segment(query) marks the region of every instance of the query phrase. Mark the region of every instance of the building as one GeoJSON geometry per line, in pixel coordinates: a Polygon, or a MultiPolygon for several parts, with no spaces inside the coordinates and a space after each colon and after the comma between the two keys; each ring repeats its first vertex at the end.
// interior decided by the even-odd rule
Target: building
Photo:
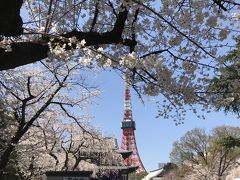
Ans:
{"type": "Polygon", "coordinates": [[[161,180],[165,177],[168,176],[170,180],[171,179],[175,179],[173,174],[171,173],[178,168],[176,164],[172,163],[159,163],[159,169],[149,172],[147,176],[146,176],[141,180],[161,180]]]}
{"type": "Polygon", "coordinates": [[[47,173],[46,171],[47,180],[91,180],[91,177],[90,177],[92,173],[92,171],[48,171],[47,173]]]}
{"type": "Polygon", "coordinates": [[[79,169],[75,171],[50,171],[46,172],[47,178],[47,180],[128,180],[128,174],[134,172],[138,169],[138,166],[132,166],[124,165],[124,161],[132,154],[132,151],[119,150],[117,140],[116,138],[108,137],[104,138],[107,142],[107,143],[112,149],[117,154],[121,157],[121,162],[119,163],[103,164],[102,163],[98,164],[99,165],[87,161],[87,160],[92,158],[93,157],[98,157],[98,155],[104,156],[105,152],[94,150],[86,152],[81,152],[83,157],[85,157],[86,161],[81,161],[79,169]]]}

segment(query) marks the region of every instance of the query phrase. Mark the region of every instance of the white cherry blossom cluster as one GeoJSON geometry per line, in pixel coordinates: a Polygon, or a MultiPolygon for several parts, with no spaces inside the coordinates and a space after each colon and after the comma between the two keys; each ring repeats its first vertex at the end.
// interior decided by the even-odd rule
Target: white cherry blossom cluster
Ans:
{"type": "Polygon", "coordinates": [[[6,50],[4,51],[6,52],[12,52],[12,46],[11,48],[12,41],[9,39],[5,38],[1,41],[0,42],[0,47],[6,50]]]}
{"type": "Polygon", "coordinates": [[[190,180],[188,179],[195,180],[218,180],[219,178],[215,173],[208,169],[209,168],[201,164],[191,164],[191,162],[189,162],[190,167],[191,165],[192,170],[193,171],[189,173],[182,179],[185,180],[190,180]]]}
{"type": "Polygon", "coordinates": [[[137,63],[137,58],[135,52],[131,52],[133,53],[130,53],[125,56],[121,57],[120,61],[119,62],[120,66],[125,66],[125,67],[130,69],[135,67],[137,63]]]}
{"type": "Polygon", "coordinates": [[[75,37],[68,38],[68,39],[61,37],[60,37],[58,42],[56,42],[56,39],[51,38],[51,40],[48,44],[50,51],[48,59],[51,61],[55,59],[68,60],[76,58],[84,66],[93,66],[97,65],[98,67],[107,68],[111,67],[112,63],[111,57],[107,55],[104,54],[104,50],[101,46],[97,49],[89,47],[85,47],[86,42],[84,39],[80,41],[75,37]],[[77,48],[73,48],[74,45],[77,48]],[[69,48],[68,49],[68,50],[65,49],[69,48]]]}
{"type": "Polygon", "coordinates": [[[238,13],[232,13],[232,17],[236,20],[240,20],[240,14],[238,13]]]}
{"type": "Polygon", "coordinates": [[[117,61],[114,60],[113,59],[110,55],[106,54],[105,53],[103,48],[101,47],[97,48],[85,47],[86,48],[79,49],[78,53],[81,54],[79,61],[82,65],[90,67],[94,67],[96,70],[100,68],[105,69],[113,67],[113,65],[114,61],[115,61],[115,65],[117,61]]]}
{"type": "Polygon", "coordinates": [[[80,49],[85,47],[86,42],[84,39],[80,41],[78,41],[76,37],[66,38],[60,37],[59,40],[59,42],[56,42],[56,39],[52,38],[51,39],[48,43],[48,44],[50,51],[49,55],[49,59],[54,59],[69,60],[72,58],[75,52],[74,51],[73,46],[76,46],[76,49],[80,49]]]}
{"type": "Polygon", "coordinates": [[[234,12],[233,14],[232,12],[232,17],[236,24],[239,29],[240,25],[240,13],[236,12],[234,12]]]}
{"type": "MultiPolygon", "coordinates": [[[[240,168],[237,164],[236,167],[233,168],[226,177],[226,180],[231,180],[234,179],[232,180],[236,179],[235,180],[240,178],[240,168]]],[[[237,162],[238,164],[240,161],[240,159],[238,159],[237,162]]]]}
{"type": "Polygon", "coordinates": [[[82,48],[84,49],[79,49],[79,52],[82,53],[82,57],[81,55],[79,62],[83,65],[86,66],[90,66],[94,64],[95,62],[93,61],[102,57],[102,55],[95,52],[88,48],[82,48]]]}

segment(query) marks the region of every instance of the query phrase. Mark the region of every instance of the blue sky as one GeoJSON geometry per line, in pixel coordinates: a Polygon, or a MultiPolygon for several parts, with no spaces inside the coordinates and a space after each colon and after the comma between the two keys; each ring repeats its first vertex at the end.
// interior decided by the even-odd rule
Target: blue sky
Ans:
{"type": "MultiPolygon", "coordinates": [[[[169,162],[169,154],[171,151],[173,142],[177,140],[187,132],[187,131],[197,127],[209,130],[217,126],[224,125],[239,126],[240,120],[234,115],[228,114],[227,116],[222,112],[213,112],[206,115],[206,120],[198,119],[189,112],[186,119],[185,124],[176,127],[174,123],[171,119],[155,118],[157,114],[157,108],[155,103],[148,100],[142,105],[135,92],[131,89],[133,117],[136,123],[136,130],[135,132],[138,149],[142,161],[145,167],[148,171],[153,170],[158,168],[158,163],[163,162],[169,162]]],[[[122,133],[121,126],[121,122],[123,118],[124,85],[123,81],[115,72],[102,72],[94,80],[102,91],[102,93],[100,97],[96,99],[94,104],[90,106],[90,113],[94,116],[93,123],[95,126],[100,127],[106,136],[111,136],[115,135],[118,140],[119,146],[121,143],[121,137],[122,133]]]]}

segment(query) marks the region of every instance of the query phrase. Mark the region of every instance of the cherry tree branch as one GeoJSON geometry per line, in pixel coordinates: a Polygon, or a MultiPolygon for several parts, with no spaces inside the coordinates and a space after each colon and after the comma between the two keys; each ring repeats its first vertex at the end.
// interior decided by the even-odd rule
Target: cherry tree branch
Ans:
{"type": "MultiPolygon", "coordinates": [[[[50,38],[45,38],[40,40],[29,42],[16,42],[11,44],[12,52],[6,52],[4,48],[0,48],[0,59],[1,61],[0,70],[4,70],[12,68],[30,63],[36,62],[48,57],[48,54],[50,50],[48,44],[50,38]]],[[[92,46],[106,44],[116,44],[121,43],[127,46],[131,46],[130,42],[124,42],[122,35],[128,15],[128,11],[126,10],[119,12],[113,28],[112,30],[103,33],[93,32],[83,32],[75,30],[61,35],[59,35],[66,38],[75,37],[80,41],[84,39],[86,42],[85,46],[92,46]]]]}

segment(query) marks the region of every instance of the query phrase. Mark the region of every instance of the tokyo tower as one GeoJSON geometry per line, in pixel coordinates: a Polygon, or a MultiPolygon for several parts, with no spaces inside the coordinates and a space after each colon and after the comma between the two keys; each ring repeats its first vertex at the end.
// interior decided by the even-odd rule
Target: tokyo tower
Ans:
{"type": "Polygon", "coordinates": [[[130,84],[126,76],[125,77],[125,88],[124,111],[124,115],[122,123],[122,128],[121,126],[122,132],[122,140],[121,149],[127,151],[132,151],[132,154],[124,161],[126,165],[133,166],[138,166],[138,168],[136,171],[137,173],[144,172],[146,171],[140,158],[137,147],[134,131],[136,130],[135,122],[132,117],[132,108],[131,103],[130,88],[130,84]]]}

